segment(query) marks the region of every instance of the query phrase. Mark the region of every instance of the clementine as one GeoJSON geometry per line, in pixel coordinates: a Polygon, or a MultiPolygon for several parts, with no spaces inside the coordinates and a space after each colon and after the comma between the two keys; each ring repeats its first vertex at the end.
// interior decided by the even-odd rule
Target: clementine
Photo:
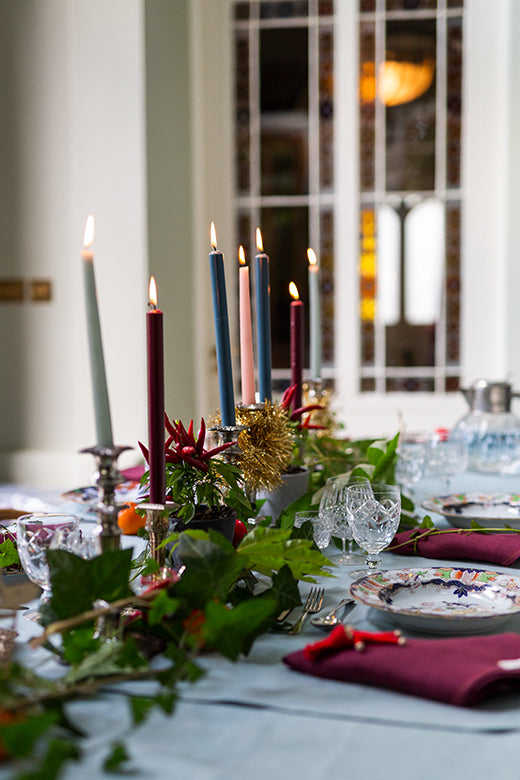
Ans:
{"type": "Polygon", "coordinates": [[[124,534],[127,535],[136,534],[139,529],[144,527],[147,519],[136,512],[137,503],[133,502],[127,502],[126,508],[121,509],[118,514],[118,524],[124,534]]]}

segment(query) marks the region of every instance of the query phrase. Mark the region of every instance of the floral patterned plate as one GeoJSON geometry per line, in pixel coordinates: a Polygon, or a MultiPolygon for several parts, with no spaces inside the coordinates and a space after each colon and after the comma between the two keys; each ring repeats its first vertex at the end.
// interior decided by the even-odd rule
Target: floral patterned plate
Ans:
{"type": "Polygon", "coordinates": [[[416,630],[437,633],[478,633],[493,629],[513,615],[520,612],[520,576],[480,569],[441,567],[401,569],[378,572],[355,581],[350,588],[350,592],[357,601],[384,612],[398,624],[416,630]]]}
{"type": "MultiPolygon", "coordinates": [[[[69,501],[75,501],[94,507],[98,501],[98,488],[94,485],[69,490],[61,496],[69,501]]],[[[117,504],[121,504],[127,501],[137,501],[139,496],[140,482],[135,480],[125,480],[115,488],[115,498],[117,504]]]]}
{"type": "Polygon", "coordinates": [[[422,502],[422,507],[429,511],[435,512],[444,516],[451,525],[460,528],[470,528],[473,519],[486,527],[502,528],[506,525],[516,528],[520,528],[520,494],[502,493],[480,493],[472,492],[430,498],[422,502]]]}

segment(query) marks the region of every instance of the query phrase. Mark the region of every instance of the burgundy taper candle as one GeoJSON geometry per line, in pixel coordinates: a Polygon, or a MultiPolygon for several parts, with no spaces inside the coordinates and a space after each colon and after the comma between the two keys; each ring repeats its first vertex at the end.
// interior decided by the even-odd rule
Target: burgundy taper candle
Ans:
{"type": "Polygon", "coordinates": [[[150,490],[149,501],[153,504],[165,504],[165,459],[164,444],[165,440],[164,413],[164,358],[163,335],[163,312],[157,308],[157,291],[154,276],[150,278],[149,303],[150,308],[147,314],[147,365],[148,411],[149,459],[150,483],[150,490]]]}
{"type": "Polygon", "coordinates": [[[299,296],[297,288],[293,281],[289,286],[289,291],[294,300],[290,303],[290,351],[291,373],[291,385],[296,385],[296,391],[294,397],[294,408],[296,409],[302,406],[303,357],[303,327],[304,307],[302,301],[299,300],[299,296]]]}

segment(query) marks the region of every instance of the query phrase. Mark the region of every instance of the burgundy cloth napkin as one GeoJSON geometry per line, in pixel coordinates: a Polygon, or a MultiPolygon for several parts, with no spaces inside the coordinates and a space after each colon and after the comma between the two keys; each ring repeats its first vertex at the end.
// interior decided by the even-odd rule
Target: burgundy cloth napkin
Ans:
{"type": "Polygon", "coordinates": [[[121,470],[121,475],[126,479],[133,481],[139,481],[143,475],[145,471],[145,467],[141,465],[129,468],[121,470]]]}
{"type": "MultiPolygon", "coordinates": [[[[491,534],[463,530],[454,532],[433,534],[417,541],[417,554],[427,558],[462,560],[471,561],[484,561],[506,566],[510,565],[520,558],[520,534],[495,533],[491,534]]],[[[413,555],[415,551],[413,537],[423,535],[426,529],[415,529],[397,533],[387,551],[405,555],[413,555]]]]}
{"type": "Polygon", "coordinates": [[[286,665],[295,670],[318,677],[377,686],[408,694],[463,706],[469,706],[501,690],[520,689],[520,635],[515,633],[505,633],[497,635],[432,639],[408,639],[406,645],[388,644],[368,644],[363,652],[359,652],[351,648],[336,650],[323,654],[316,660],[310,660],[303,649],[286,656],[283,660],[286,665]]]}

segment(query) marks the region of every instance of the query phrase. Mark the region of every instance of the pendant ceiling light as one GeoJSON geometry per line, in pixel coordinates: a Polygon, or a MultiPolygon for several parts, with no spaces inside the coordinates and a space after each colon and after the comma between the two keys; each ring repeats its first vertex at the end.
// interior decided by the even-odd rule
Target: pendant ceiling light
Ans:
{"type": "Polygon", "coordinates": [[[363,104],[371,103],[375,100],[376,94],[383,104],[387,106],[396,106],[410,102],[420,97],[428,90],[432,83],[435,70],[435,63],[433,58],[427,57],[420,63],[406,61],[388,60],[380,64],[379,68],[377,84],[375,74],[375,64],[371,62],[362,63],[360,78],[360,97],[363,104]]]}

